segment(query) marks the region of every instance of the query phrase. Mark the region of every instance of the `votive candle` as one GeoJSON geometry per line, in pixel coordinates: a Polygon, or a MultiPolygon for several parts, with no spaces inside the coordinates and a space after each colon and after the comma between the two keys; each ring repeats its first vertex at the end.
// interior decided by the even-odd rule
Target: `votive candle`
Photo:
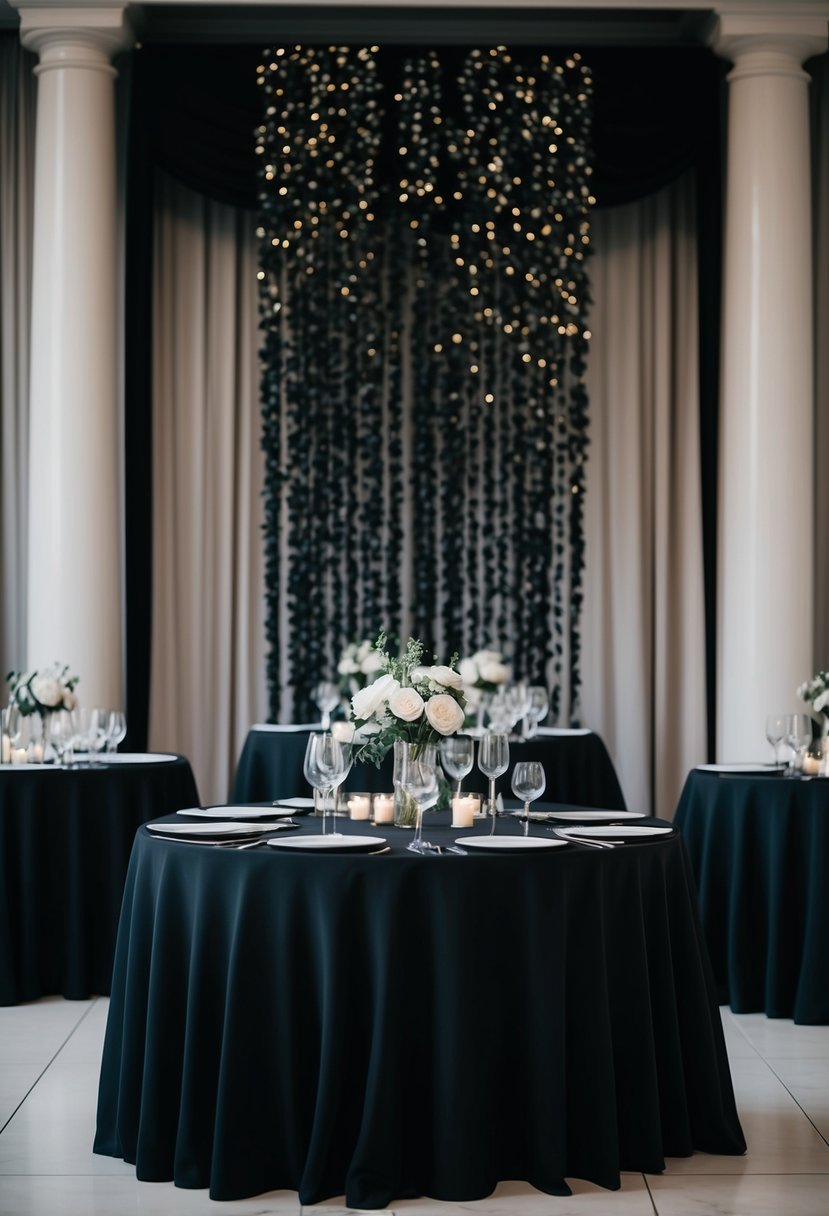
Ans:
{"type": "Polygon", "coordinates": [[[480,806],[480,799],[478,795],[468,794],[469,795],[454,796],[452,800],[452,827],[469,828],[473,826],[474,817],[480,806]]]}
{"type": "Polygon", "coordinates": [[[392,795],[379,794],[374,796],[374,822],[377,824],[391,824],[394,820],[394,800],[392,795]]]}
{"type": "Polygon", "coordinates": [[[350,820],[369,820],[370,814],[371,798],[366,795],[352,795],[347,802],[350,820]]]}

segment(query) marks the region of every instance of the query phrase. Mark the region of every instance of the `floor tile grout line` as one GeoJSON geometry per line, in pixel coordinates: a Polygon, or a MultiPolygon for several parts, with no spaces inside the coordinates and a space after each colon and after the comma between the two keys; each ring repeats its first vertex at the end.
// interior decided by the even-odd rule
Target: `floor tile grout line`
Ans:
{"type": "Polygon", "coordinates": [[[771,1063],[767,1060],[765,1060],[766,1065],[778,1081],[783,1087],[795,1103],[810,1124],[824,1143],[829,1149],[829,1139],[824,1135],[783,1078],[779,1074],[771,1063]]]}
{"type": "Polygon", "coordinates": [[[659,1216],[654,1197],[653,1192],[652,1192],[646,1175],[643,1172],[641,1176],[644,1182],[648,1196],[652,1206],[654,1216],[659,1216]]]}
{"type": "Polygon", "coordinates": [[[95,997],[66,1036],[30,1086],[20,1101],[0,1128],[0,1136],[4,1132],[47,1071],[51,1066],[85,1019],[96,1005],[99,998],[95,997]]]}

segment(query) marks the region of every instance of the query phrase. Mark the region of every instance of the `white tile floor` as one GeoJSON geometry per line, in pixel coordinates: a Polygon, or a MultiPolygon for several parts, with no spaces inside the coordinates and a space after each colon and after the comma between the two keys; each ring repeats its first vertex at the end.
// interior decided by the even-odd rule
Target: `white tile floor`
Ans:
{"type": "MultiPolygon", "coordinates": [[[[744,1159],[707,1156],[671,1160],[663,1175],[625,1174],[620,1192],[610,1192],[573,1180],[573,1197],[553,1198],[520,1183],[504,1183],[486,1200],[461,1204],[421,1200],[396,1202],[393,1211],[421,1216],[451,1216],[467,1212],[490,1216],[707,1216],[829,1216],[829,1027],[801,1027],[755,1015],[736,1016],[724,1009],[723,1020],[741,1118],[750,1149],[744,1159]]],[[[0,1215],[5,1216],[232,1216],[302,1215],[296,1194],[281,1191],[241,1202],[213,1203],[204,1191],[180,1191],[171,1184],[137,1183],[132,1168],[119,1161],[92,1155],[98,1069],[107,1010],[107,1001],[68,1002],[55,998],[24,1006],[0,1009],[0,1215]]],[[[340,1199],[302,1210],[337,1216],[347,1211],[340,1199]]]]}

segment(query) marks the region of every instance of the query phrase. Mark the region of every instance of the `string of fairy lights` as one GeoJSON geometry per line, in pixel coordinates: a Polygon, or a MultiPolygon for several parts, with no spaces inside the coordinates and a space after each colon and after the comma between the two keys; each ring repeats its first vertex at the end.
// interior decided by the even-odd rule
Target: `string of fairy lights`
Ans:
{"type": "Polygon", "coordinates": [[[267,618],[271,715],[283,712],[308,713],[311,686],[332,674],[342,644],[385,628],[390,634],[414,632],[443,657],[492,644],[508,653],[517,674],[552,685],[555,716],[578,716],[584,479],[589,427],[584,375],[588,342],[591,77],[581,57],[492,49],[397,51],[380,47],[295,46],[267,49],[256,75],[263,92],[263,120],[255,135],[261,173],[259,228],[267,618]]]}

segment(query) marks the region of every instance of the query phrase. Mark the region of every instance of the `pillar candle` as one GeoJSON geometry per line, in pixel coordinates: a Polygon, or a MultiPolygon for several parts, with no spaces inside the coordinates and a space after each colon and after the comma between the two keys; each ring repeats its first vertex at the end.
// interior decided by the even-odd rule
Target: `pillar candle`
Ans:
{"type": "Polygon", "coordinates": [[[370,816],[370,810],[371,800],[369,796],[363,795],[352,795],[348,800],[349,817],[353,820],[368,820],[370,816]]]}
{"type": "Polygon", "coordinates": [[[11,747],[9,735],[3,733],[2,740],[2,750],[0,753],[0,762],[7,764],[11,762],[11,747]]]}
{"type": "Polygon", "coordinates": [[[27,753],[25,748],[11,749],[11,764],[26,764],[28,761],[27,753]]]}
{"type": "Polygon", "coordinates": [[[473,827],[474,817],[480,806],[480,800],[478,795],[468,794],[470,795],[454,796],[452,800],[452,827],[473,827]]]}
{"type": "Polygon", "coordinates": [[[392,795],[385,795],[379,794],[374,797],[374,821],[377,825],[381,823],[388,824],[393,823],[394,815],[394,801],[392,795]]]}

